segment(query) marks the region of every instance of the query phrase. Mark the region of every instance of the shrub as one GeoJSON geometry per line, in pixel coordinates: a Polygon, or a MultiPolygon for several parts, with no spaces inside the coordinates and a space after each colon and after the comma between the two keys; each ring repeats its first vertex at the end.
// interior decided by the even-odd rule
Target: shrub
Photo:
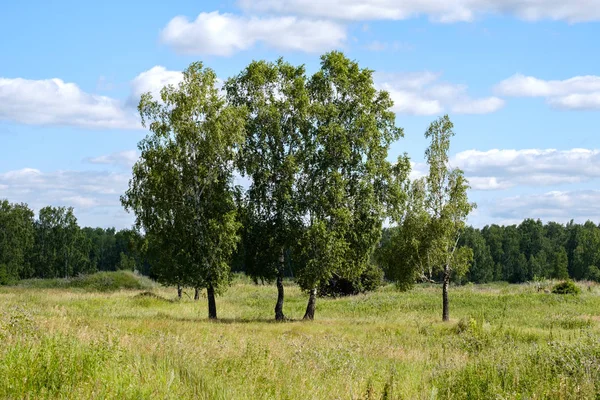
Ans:
{"type": "Polygon", "coordinates": [[[557,294],[571,294],[576,295],[580,293],[580,289],[579,288],[574,282],[570,280],[566,280],[555,285],[552,289],[552,293],[557,294]]]}
{"type": "Polygon", "coordinates": [[[350,279],[335,275],[327,281],[321,283],[318,292],[319,296],[324,297],[336,297],[354,295],[376,290],[378,288],[383,284],[384,273],[379,267],[371,263],[367,268],[358,278],[350,279]]]}
{"type": "Polygon", "coordinates": [[[596,266],[590,266],[588,269],[588,279],[589,279],[596,282],[600,282],[600,269],[596,266]]]}

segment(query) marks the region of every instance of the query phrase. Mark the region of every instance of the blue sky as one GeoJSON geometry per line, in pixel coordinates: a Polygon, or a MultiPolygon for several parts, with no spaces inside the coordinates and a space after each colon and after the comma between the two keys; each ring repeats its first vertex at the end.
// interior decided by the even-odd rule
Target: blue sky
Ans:
{"type": "Polygon", "coordinates": [[[117,198],[126,188],[138,141],[144,137],[133,104],[142,91],[157,91],[164,83],[176,83],[183,68],[193,61],[201,60],[224,79],[237,73],[253,59],[273,60],[282,55],[291,63],[305,64],[310,73],[318,67],[320,53],[338,48],[365,67],[374,69],[377,87],[390,91],[396,103],[397,124],[405,129],[405,138],[392,146],[391,158],[407,150],[415,163],[415,176],[423,171],[424,132],[430,121],[447,112],[455,123],[456,136],[452,146],[452,164],[464,169],[473,186],[469,196],[480,205],[469,221],[478,226],[490,223],[514,223],[526,217],[565,222],[571,219],[600,221],[600,107],[600,0],[573,0],[567,3],[550,0],[426,0],[346,0],[128,1],[106,1],[89,5],[78,1],[28,1],[3,3],[0,14],[0,124],[0,198],[29,203],[36,210],[47,204],[74,206],[81,225],[127,227],[134,219],[123,211],[117,198]]]}

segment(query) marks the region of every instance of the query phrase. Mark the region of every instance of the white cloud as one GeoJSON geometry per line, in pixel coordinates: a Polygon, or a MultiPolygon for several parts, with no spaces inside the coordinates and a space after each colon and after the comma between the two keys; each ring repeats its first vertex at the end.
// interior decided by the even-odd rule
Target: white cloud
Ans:
{"type": "Polygon", "coordinates": [[[141,94],[149,92],[156,98],[160,98],[160,90],[166,85],[179,83],[183,76],[182,72],[168,70],[162,66],[156,66],[141,73],[130,82],[130,93],[125,101],[84,92],[75,83],[67,83],[58,78],[42,80],[31,80],[19,78],[12,79],[0,78],[0,120],[4,120],[31,125],[42,125],[73,126],[81,128],[98,129],[141,129],[142,127],[136,110],[141,94]]]}
{"type": "Polygon", "coordinates": [[[140,127],[138,120],[133,111],[125,108],[121,102],[112,98],[87,93],[83,91],[74,83],[67,83],[60,79],[30,80],[19,78],[12,79],[0,78],[0,120],[7,120],[25,124],[38,125],[51,125],[74,126],[86,128],[123,129],[136,129],[140,127]]]}
{"type": "Polygon", "coordinates": [[[600,221],[600,191],[594,190],[582,190],[580,191],[553,191],[540,194],[515,196],[494,201],[489,208],[489,216],[503,223],[519,222],[526,218],[540,219],[544,221],[553,221],[565,223],[573,219],[578,222],[583,222],[587,220],[600,221]]]}
{"type": "Polygon", "coordinates": [[[90,163],[95,164],[115,165],[127,168],[131,168],[139,158],[138,152],[134,150],[131,150],[114,153],[109,155],[105,155],[96,157],[90,157],[84,160],[90,163]]]}
{"type": "Polygon", "coordinates": [[[549,186],[553,185],[586,182],[600,177],[600,150],[576,149],[562,151],[551,149],[501,150],[496,149],[487,151],[470,150],[458,153],[451,159],[451,164],[462,169],[469,180],[473,189],[478,190],[495,190],[504,189],[520,185],[535,186],[549,186]]]}
{"type": "Polygon", "coordinates": [[[417,72],[419,73],[387,74],[379,73],[374,76],[378,88],[388,91],[394,101],[394,111],[414,115],[434,115],[442,113],[447,109],[459,114],[483,114],[495,112],[504,106],[504,101],[498,97],[472,98],[467,93],[467,86],[442,82],[438,82],[440,75],[430,72],[417,72]]]}
{"type": "Polygon", "coordinates": [[[59,206],[74,206],[80,225],[99,226],[115,226],[121,228],[129,226],[133,223],[133,217],[127,214],[120,205],[119,197],[127,188],[130,175],[126,174],[103,171],[63,171],[43,172],[36,169],[27,168],[0,173],[0,199],[6,198],[13,202],[24,202],[37,211],[41,208],[48,205],[59,206]]]}
{"type": "Polygon", "coordinates": [[[520,74],[516,74],[511,77],[504,80],[496,86],[495,90],[499,95],[518,97],[544,97],[550,105],[559,108],[577,110],[592,109],[600,109],[600,76],[578,76],[563,80],[545,80],[520,74]]]}
{"type": "Polygon", "coordinates": [[[239,16],[216,11],[208,13],[200,13],[195,21],[189,21],[186,17],[180,16],[173,18],[162,31],[160,36],[162,42],[172,47],[178,52],[186,54],[228,56],[240,51],[247,50],[260,43],[279,50],[292,50],[308,52],[318,52],[342,46],[346,38],[346,32],[343,26],[335,22],[324,20],[308,20],[290,16],[278,17],[255,17],[239,16]]]}
{"type": "Polygon", "coordinates": [[[141,73],[134,78],[131,83],[131,94],[128,103],[136,107],[142,94],[150,92],[155,99],[159,99],[162,88],[169,85],[173,85],[175,86],[183,80],[183,73],[180,71],[171,71],[162,66],[156,66],[141,73]]]}
{"type": "Polygon", "coordinates": [[[453,112],[461,114],[485,114],[494,112],[500,109],[504,106],[505,102],[501,99],[497,97],[489,97],[487,98],[477,99],[473,100],[469,99],[465,99],[461,102],[456,103],[452,108],[453,112]]]}
{"type": "Polygon", "coordinates": [[[496,89],[501,95],[520,97],[542,97],[561,96],[576,93],[595,92],[600,91],[600,76],[578,76],[564,80],[544,80],[533,77],[520,74],[516,74],[498,84],[496,89]]]}
{"type": "Polygon", "coordinates": [[[594,93],[584,94],[576,93],[578,94],[572,94],[555,98],[551,98],[548,100],[549,104],[555,107],[564,109],[575,110],[600,110],[600,91],[594,93]]]}
{"type": "Polygon", "coordinates": [[[596,21],[600,20],[600,0],[594,0],[432,0],[239,0],[240,5],[247,10],[254,11],[296,14],[337,19],[362,21],[367,20],[401,20],[426,15],[433,21],[444,22],[471,21],[480,15],[495,14],[512,15],[527,21],[548,20],[563,20],[571,22],[596,21]]]}
{"type": "Polygon", "coordinates": [[[473,176],[467,177],[471,189],[476,190],[501,190],[506,189],[512,186],[511,183],[496,177],[486,177],[473,176]]]}

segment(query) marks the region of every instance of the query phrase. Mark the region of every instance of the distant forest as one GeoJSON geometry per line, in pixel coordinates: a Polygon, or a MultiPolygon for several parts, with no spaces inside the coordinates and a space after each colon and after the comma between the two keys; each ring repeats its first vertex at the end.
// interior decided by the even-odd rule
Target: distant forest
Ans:
{"type": "MultiPolygon", "coordinates": [[[[58,207],[46,207],[41,209],[38,216],[25,204],[12,204],[3,199],[0,203],[0,284],[11,284],[21,279],[69,277],[101,271],[136,270],[145,275],[153,276],[152,266],[148,256],[152,249],[143,235],[134,229],[95,228],[79,226],[72,208],[58,207]]],[[[590,221],[580,225],[572,222],[565,225],[553,222],[543,224],[540,220],[527,219],[520,224],[508,226],[490,225],[480,229],[469,227],[461,234],[460,242],[473,250],[473,261],[465,277],[457,278],[457,283],[483,283],[497,281],[516,283],[549,278],[600,281],[600,226],[590,221]]],[[[236,256],[233,260],[232,271],[245,272],[243,257],[236,256]]],[[[383,230],[382,245],[386,243],[394,228],[388,228],[383,230]]],[[[253,247],[247,236],[243,236],[239,249],[253,247]]],[[[293,275],[294,266],[290,265],[286,272],[287,277],[293,275]]],[[[399,251],[396,257],[404,257],[399,251]]]]}

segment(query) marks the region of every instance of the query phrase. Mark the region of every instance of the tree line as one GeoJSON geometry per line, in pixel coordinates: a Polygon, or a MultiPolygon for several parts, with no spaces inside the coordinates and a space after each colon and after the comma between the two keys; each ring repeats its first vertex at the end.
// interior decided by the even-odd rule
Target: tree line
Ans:
{"type": "Polygon", "coordinates": [[[112,271],[121,269],[134,270],[149,273],[149,266],[145,257],[145,239],[140,233],[132,229],[121,230],[85,227],[81,228],[78,224],[72,208],[47,206],[41,209],[37,217],[27,204],[15,204],[0,199],[0,284],[9,284],[21,279],[38,278],[66,278],[101,271],[112,271]]]}
{"type": "Polygon", "coordinates": [[[565,225],[554,222],[544,224],[539,220],[527,219],[518,225],[505,226],[491,225],[481,229],[467,228],[461,239],[462,244],[473,249],[474,255],[473,261],[465,279],[477,283],[493,281],[505,281],[517,283],[542,279],[567,279],[600,281],[600,226],[591,221],[579,225],[572,221],[565,225]]]}
{"type": "MultiPolygon", "coordinates": [[[[46,207],[41,209],[37,219],[27,204],[10,203],[4,199],[0,203],[0,285],[31,278],[64,278],[101,271],[134,270],[153,277],[155,271],[148,257],[148,244],[144,235],[133,229],[127,229],[80,227],[71,208],[59,207],[46,207]]],[[[469,268],[463,276],[452,278],[456,284],[500,282],[521,283],[544,279],[564,279],[600,281],[600,226],[591,221],[579,224],[572,221],[566,224],[527,219],[518,225],[488,225],[482,228],[465,227],[459,244],[472,250],[473,258],[469,268]]],[[[373,282],[366,289],[375,288],[379,280],[406,282],[411,281],[392,276],[402,270],[389,268],[384,257],[387,251],[403,254],[397,243],[392,243],[392,238],[402,236],[400,227],[382,229],[382,238],[376,249],[368,271],[373,282]]],[[[260,272],[261,266],[253,264],[255,258],[247,256],[248,249],[257,249],[261,238],[248,235],[247,230],[242,230],[242,237],[230,263],[232,271],[245,273],[263,282],[277,279],[268,273],[260,272]]],[[[351,287],[340,293],[356,293],[361,291],[359,280],[351,281],[336,274],[351,287]]],[[[281,276],[294,279],[294,265],[284,262],[281,276]]],[[[420,278],[416,276],[413,282],[435,280],[435,274],[420,278]]]]}

